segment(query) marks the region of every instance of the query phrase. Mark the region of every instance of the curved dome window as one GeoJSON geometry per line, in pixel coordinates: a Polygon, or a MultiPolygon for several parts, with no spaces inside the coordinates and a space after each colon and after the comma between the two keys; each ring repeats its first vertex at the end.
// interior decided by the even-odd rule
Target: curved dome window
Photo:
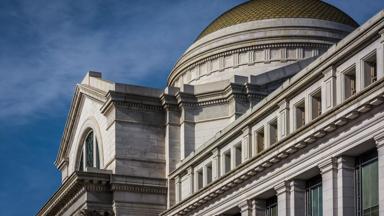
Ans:
{"type": "Polygon", "coordinates": [[[80,166],[79,170],[84,172],[85,168],[91,167],[99,169],[100,168],[100,164],[99,149],[97,140],[95,135],[93,131],[90,131],[84,140],[84,142],[80,160],[80,166]]]}

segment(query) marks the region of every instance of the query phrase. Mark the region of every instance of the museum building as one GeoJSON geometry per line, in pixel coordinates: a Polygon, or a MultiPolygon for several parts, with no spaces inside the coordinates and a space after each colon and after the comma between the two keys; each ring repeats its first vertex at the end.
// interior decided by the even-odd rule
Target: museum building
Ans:
{"type": "Polygon", "coordinates": [[[167,88],[159,89],[118,83],[104,80],[99,72],[88,72],[75,90],[55,164],[62,174],[62,184],[36,215],[41,216],[59,215],[174,216],[188,215],[201,216],[384,216],[384,11],[380,12],[360,26],[351,17],[328,3],[318,0],[251,0],[232,8],[213,21],[197,38],[178,60],[168,77],[167,88]]]}

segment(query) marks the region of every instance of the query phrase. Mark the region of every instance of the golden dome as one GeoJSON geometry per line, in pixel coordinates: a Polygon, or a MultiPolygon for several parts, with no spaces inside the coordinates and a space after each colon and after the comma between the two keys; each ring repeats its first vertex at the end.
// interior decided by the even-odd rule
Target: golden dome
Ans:
{"type": "Polygon", "coordinates": [[[352,18],[342,11],[331,5],[320,0],[251,0],[235,7],[224,13],[215,20],[206,28],[203,31],[198,37],[199,39],[211,33],[230,26],[251,21],[279,18],[307,18],[331,21],[351,26],[355,28],[359,26],[352,18]]]}

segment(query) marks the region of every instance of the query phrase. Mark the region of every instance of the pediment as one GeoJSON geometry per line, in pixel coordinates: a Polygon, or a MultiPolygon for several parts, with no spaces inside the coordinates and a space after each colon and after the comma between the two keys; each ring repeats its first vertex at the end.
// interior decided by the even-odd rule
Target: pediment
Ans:
{"type": "Polygon", "coordinates": [[[63,165],[68,164],[68,157],[69,151],[71,147],[71,141],[76,132],[76,128],[78,128],[79,118],[81,117],[85,99],[87,98],[97,102],[103,105],[106,101],[106,96],[107,92],[96,88],[86,84],[77,84],[74,95],[72,99],[70,110],[68,114],[63,134],[61,140],[59,149],[55,163],[55,164],[59,170],[63,165]]]}

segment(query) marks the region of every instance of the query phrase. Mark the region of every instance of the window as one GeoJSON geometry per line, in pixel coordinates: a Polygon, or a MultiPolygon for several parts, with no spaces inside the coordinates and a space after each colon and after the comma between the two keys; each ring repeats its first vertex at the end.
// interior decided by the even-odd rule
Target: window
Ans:
{"type": "Polygon", "coordinates": [[[306,194],[307,203],[306,210],[306,215],[309,216],[321,216],[323,215],[322,194],[322,181],[321,176],[317,176],[307,181],[306,194]]]}
{"type": "Polygon", "coordinates": [[[240,165],[242,162],[242,148],[241,143],[235,146],[235,165],[236,167],[240,165]]]}
{"type": "Polygon", "coordinates": [[[257,131],[256,132],[256,143],[257,153],[259,153],[263,151],[264,149],[264,127],[263,127],[257,131]]]}
{"type": "Polygon", "coordinates": [[[364,79],[364,85],[365,87],[371,84],[376,81],[377,81],[377,66],[376,57],[376,53],[374,53],[370,55],[370,56],[363,60],[364,79]]]}
{"type": "Polygon", "coordinates": [[[379,214],[378,184],[378,166],[377,153],[375,152],[360,157],[357,161],[356,174],[357,179],[356,183],[357,193],[357,216],[378,216],[379,214]]]}
{"type": "Polygon", "coordinates": [[[322,111],[321,91],[319,88],[318,90],[316,90],[314,94],[310,96],[311,100],[311,118],[312,120],[317,118],[317,117],[321,115],[322,111]]]}
{"type": "Polygon", "coordinates": [[[344,73],[344,98],[346,99],[356,94],[356,69],[354,65],[353,67],[349,69],[345,72],[344,73]]]}
{"type": "Polygon", "coordinates": [[[303,99],[302,101],[298,103],[295,107],[295,115],[296,129],[298,129],[305,125],[305,103],[303,99]]]}
{"type": "Polygon", "coordinates": [[[208,163],[210,164],[206,165],[206,183],[209,184],[212,182],[212,163],[208,163]]]}
{"type": "Polygon", "coordinates": [[[203,170],[201,169],[197,171],[196,174],[197,186],[197,190],[201,190],[199,189],[203,188],[203,170]]]}
{"type": "Polygon", "coordinates": [[[272,120],[269,124],[269,141],[270,145],[272,145],[276,143],[277,141],[277,119],[272,120]]]}
{"type": "Polygon", "coordinates": [[[266,214],[264,215],[269,216],[275,216],[279,215],[277,213],[277,198],[275,195],[274,197],[266,200],[266,214]]]}
{"type": "Polygon", "coordinates": [[[84,171],[86,167],[93,167],[99,169],[100,167],[99,149],[98,145],[97,140],[93,131],[90,131],[86,137],[84,141],[82,152],[80,158],[80,164],[79,169],[80,171],[84,171]]]}
{"type": "Polygon", "coordinates": [[[230,171],[231,169],[231,153],[229,149],[228,151],[224,153],[224,173],[226,173],[230,171]]]}

